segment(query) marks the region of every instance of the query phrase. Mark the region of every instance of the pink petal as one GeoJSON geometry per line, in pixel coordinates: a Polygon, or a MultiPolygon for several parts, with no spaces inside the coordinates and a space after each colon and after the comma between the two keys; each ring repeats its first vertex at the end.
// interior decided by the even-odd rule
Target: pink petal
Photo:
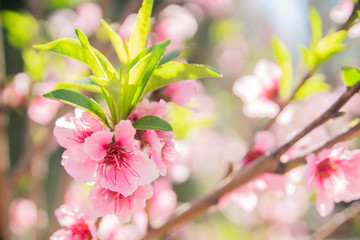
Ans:
{"type": "Polygon", "coordinates": [[[108,144],[112,142],[113,134],[114,133],[102,131],[99,131],[94,133],[89,137],[85,139],[84,148],[85,151],[92,160],[103,160],[106,155],[106,151],[108,147],[108,144]]]}

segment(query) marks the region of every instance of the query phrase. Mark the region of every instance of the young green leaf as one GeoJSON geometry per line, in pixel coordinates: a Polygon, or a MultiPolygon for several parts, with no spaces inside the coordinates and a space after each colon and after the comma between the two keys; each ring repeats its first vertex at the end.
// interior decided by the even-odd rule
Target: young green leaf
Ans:
{"type": "Polygon", "coordinates": [[[137,55],[145,49],[147,40],[147,37],[150,30],[150,18],[152,10],[153,4],[153,0],[143,0],[143,2],[138,14],[135,25],[134,30],[131,36],[130,37],[128,44],[128,51],[130,59],[130,60],[134,59],[137,55]]]}
{"type": "Polygon", "coordinates": [[[360,81],[360,71],[357,69],[350,67],[343,67],[342,70],[342,79],[344,83],[347,87],[351,87],[353,86],[360,81]]]}
{"type": "Polygon", "coordinates": [[[310,21],[312,37],[310,48],[310,49],[314,50],[316,46],[320,40],[322,36],[322,22],[320,17],[316,9],[315,8],[311,8],[310,13],[310,21]]]}
{"type": "Polygon", "coordinates": [[[114,31],[104,20],[101,20],[102,26],[104,27],[107,34],[114,47],[120,61],[122,63],[126,65],[129,61],[128,58],[128,54],[126,50],[125,45],[119,34],[114,31]]]}
{"type": "Polygon", "coordinates": [[[105,87],[101,87],[102,93],[106,101],[110,111],[111,115],[111,120],[114,125],[116,125],[119,121],[117,111],[116,105],[114,99],[107,89],[105,87]]]}
{"type": "Polygon", "coordinates": [[[83,49],[83,54],[84,54],[87,61],[95,76],[102,78],[109,78],[115,72],[110,72],[105,69],[102,65],[100,61],[90,47],[89,41],[85,35],[81,30],[77,28],[75,31],[83,49]]]}
{"type": "Polygon", "coordinates": [[[149,116],[145,116],[137,120],[133,123],[133,127],[136,129],[141,130],[152,130],[167,131],[171,131],[173,130],[170,124],[167,122],[156,116],[152,115],[147,115],[149,116]]]}
{"type": "Polygon", "coordinates": [[[317,65],[321,64],[327,60],[333,55],[345,49],[346,47],[347,46],[341,43],[347,35],[347,31],[343,30],[342,31],[332,32],[328,33],[325,37],[320,40],[317,45],[316,48],[317,65]]]}
{"type": "MultiPolygon", "coordinates": [[[[86,56],[83,53],[83,49],[81,43],[77,40],[75,39],[63,38],[45,44],[39,45],[35,45],[33,46],[35,49],[51,51],[61,55],[73,58],[89,66],[90,68],[90,65],[87,60],[86,56]]],[[[103,67],[103,68],[107,69],[108,72],[115,72],[114,68],[106,57],[100,52],[96,49],[90,46],[91,51],[95,54],[97,58],[100,62],[103,67]]]]}
{"type": "Polygon", "coordinates": [[[156,68],[148,83],[144,92],[144,94],[151,92],[166,86],[172,83],[178,82],[186,80],[196,79],[210,77],[222,77],[222,74],[220,72],[209,66],[204,65],[192,64],[188,64],[177,62],[173,62],[171,61],[160,66],[156,68]]]}
{"type": "Polygon", "coordinates": [[[278,64],[282,70],[282,77],[280,81],[279,90],[279,95],[281,99],[287,99],[289,98],[291,94],[292,82],[292,68],[291,57],[289,52],[285,45],[277,38],[273,38],[271,42],[272,42],[272,45],[275,58],[278,64]]]}
{"type": "Polygon", "coordinates": [[[322,74],[315,74],[304,83],[297,92],[296,91],[295,98],[296,100],[300,100],[323,91],[329,91],[331,88],[331,86],[325,83],[325,76],[322,74]]]}
{"type": "Polygon", "coordinates": [[[63,102],[64,103],[80,108],[89,112],[102,120],[104,124],[110,127],[107,120],[105,112],[103,110],[98,103],[94,100],[86,96],[76,92],[70,90],[64,89],[60,89],[49,92],[43,95],[43,97],[63,102]]]}

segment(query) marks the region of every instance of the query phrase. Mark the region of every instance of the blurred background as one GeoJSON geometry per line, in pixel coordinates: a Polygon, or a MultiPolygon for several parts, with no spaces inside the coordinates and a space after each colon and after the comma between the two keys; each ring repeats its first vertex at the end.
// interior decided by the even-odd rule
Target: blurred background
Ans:
{"type": "MultiPolygon", "coordinates": [[[[180,51],[179,58],[190,62],[210,65],[223,72],[223,79],[206,79],[196,82],[196,95],[191,103],[185,107],[169,104],[169,115],[177,137],[178,160],[169,171],[169,180],[161,186],[168,192],[162,203],[168,207],[161,213],[166,217],[180,204],[198,199],[210,191],[246,153],[256,133],[266,125],[268,117],[254,118],[243,112],[244,101],[233,93],[233,84],[243,76],[252,74],[258,61],[264,59],[275,62],[270,38],[277,36],[289,49],[292,61],[294,87],[306,73],[306,67],[301,55],[300,46],[309,46],[311,39],[309,16],[310,7],[317,8],[323,23],[323,32],[338,28],[344,21],[334,8],[344,1],[332,0],[271,0],[155,0],[153,12],[153,26],[148,45],[168,39],[172,42],[167,52],[180,51]]],[[[134,21],[134,15],[141,5],[141,0],[103,0],[95,1],[73,0],[1,0],[1,22],[2,30],[0,38],[1,61],[0,101],[1,123],[2,163],[2,172],[8,196],[8,221],[11,239],[48,239],[60,226],[54,215],[54,210],[69,199],[85,202],[89,187],[73,182],[60,164],[63,149],[59,147],[53,137],[52,132],[56,119],[73,109],[56,102],[41,98],[41,94],[53,90],[58,83],[64,83],[86,78],[90,72],[86,66],[71,59],[33,49],[32,45],[45,43],[63,37],[75,38],[75,27],[80,28],[88,37],[91,44],[116,64],[117,57],[100,24],[100,19],[105,19],[124,38],[129,37],[134,21]]],[[[283,196],[275,191],[249,193],[246,204],[230,201],[206,215],[174,232],[168,239],[310,239],[310,234],[327,222],[328,218],[321,218],[314,210],[314,197],[311,192],[307,192],[302,180],[303,168],[285,176],[292,181],[292,196],[283,196]]],[[[271,132],[275,145],[279,146],[287,134],[310,121],[341,92],[339,73],[342,66],[360,67],[359,48],[358,29],[353,29],[345,41],[347,48],[322,65],[318,71],[329,86],[328,90],[293,103],[271,132]]],[[[338,133],[359,114],[358,103],[354,101],[349,106],[350,117],[325,126],[311,141],[325,140],[334,133],[338,133]]],[[[353,219],[332,233],[334,238],[360,238],[360,217],[353,219]]],[[[151,226],[157,226],[167,219],[157,220],[155,215],[151,226]]],[[[349,204],[338,204],[336,210],[344,209],[349,204]]],[[[352,144],[357,147],[356,141],[352,144]]]]}

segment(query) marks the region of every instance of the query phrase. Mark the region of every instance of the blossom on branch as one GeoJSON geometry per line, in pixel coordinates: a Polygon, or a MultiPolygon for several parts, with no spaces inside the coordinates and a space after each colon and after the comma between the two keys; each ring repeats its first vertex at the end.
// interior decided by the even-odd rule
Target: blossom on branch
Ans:
{"type": "Polygon", "coordinates": [[[310,154],[307,158],[306,182],[308,187],[315,190],[316,194],[316,208],[321,216],[326,216],[333,210],[334,204],[342,201],[349,202],[360,198],[360,184],[358,180],[360,176],[360,151],[345,151],[345,143],[335,144],[334,148],[322,150],[318,155],[310,154]]]}

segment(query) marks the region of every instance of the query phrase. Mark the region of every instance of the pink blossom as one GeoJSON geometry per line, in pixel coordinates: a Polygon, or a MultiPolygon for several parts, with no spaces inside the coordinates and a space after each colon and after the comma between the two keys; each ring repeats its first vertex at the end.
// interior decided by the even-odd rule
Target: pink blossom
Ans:
{"type": "Polygon", "coordinates": [[[107,215],[102,218],[98,228],[98,237],[102,240],[136,240],[141,239],[142,232],[141,231],[137,225],[138,224],[132,223],[126,224],[122,224],[116,216],[111,214],[112,215],[107,215]]]}
{"type": "Polygon", "coordinates": [[[195,88],[194,84],[196,83],[196,80],[186,80],[188,81],[183,81],[171,84],[166,87],[164,93],[168,96],[170,97],[171,101],[181,106],[183,106],[187,103],[194,97],[195,93],[195,88]]]}
{"type": "Polygon", "coordinates": [[[10,106],[16,107],[20,106],[24,102],[27,95],[29,94],[31,81],[30,77],[25,73],[19,73],[17,74],[16,74],[13,81],[7,85],[3,92],[2,93],[1,98],[3,102],[10,106]]]}
{"type": "Polygon", "coordinates": [[[236,9],[234,2],[234,0],[189,0],[187,1],[192,2],[198,5],[208,14],[213,18],[220,18],[222,17],[231,15],[234,10],[235,9],[236,9]]]}
{"type": "Polygon", "coordinates": [[[121,37],[124,41],[127,39],[129,39],[132,34],[133,30],[135,26],[137,15],[138,14],[131,14],[129,15],[128,15],[121,25],[118,32],[121,37]]]}
{"type": "Polygon", "coordinates": [[[250,117],[274,117],[279,111],[279,107],[274,100],[277,94],[280,79],[282,75],[281,69],[275,64],[269,61],[265,60],[260,60],[255,66],[253,75],[248,75],[243,77],[239,79],[234,83],[233,90],[234,94],[238,96],[243,100],[244,104],[243,110],[246,115],[250,117]]]}
{"type": "Polygon", "coordinates": [[[55,212],[55,214],[60,224],[64,228],[60,229],[53,234],[50,238],[50,240],[97,240],[96,234],[96,230],[95,223],[96,219],[87,211],[83,211],[77,208],[71,208],[65,205],[61,205],[55,212]]]}
{"type": "Polygon", "coordinates": [[[154,195],[151,197],[149,207],[149,215],[151,223],[153,227],[159,226],[166,222],[171,213],[175,210],[177,202],[177,198],[176,193],[172,190],[172,186],[170,184],[165,178],[157,180],[154,184],[154,195]]]}
{"type": "Polygon", "coordinates": [[[354,6],[354,2],[351,0],[341,0],[341,2],[330,11],[330,17],[334,22],[342,24],[343,23],[345,23],[350,16],[353,10],[354,6]]]}
{"type": "Polygon", "coordinates": [[[28,115],[32,121],[42,125],[48,124],[55,116],[57,112],[61,105],[61,103],[57,101],[43,98],[44,97],[36,97],[30,104],[27,111],[28,115]]]}
{"type": "MultiPolygon", "coordinates": [[[[166,164],[173,159],[176,153],[172,139],[173,139],[173,132],[157,131],[149,130],[145,132],[141,140],[144,147],[144,152],[146,152],[150,158],[154,161],[159,170],[161,175],[164,176],[166,173],[166,164]]],[[[162,119],[166,120],[166,105],[165,101],[161,100],[158,102],[150,102],[146,99],[145,99],[137,105],[129,117],[130,121],[135,121],[138,119],[148,115],[154,115],[162,119]]]]}
{"type": "Polygon", "coordinates": [[[182,7],[178,5],[170,4],[160,12],[158,21],[154,28],[153,32],[156,34],[156,38],[155,42],[161,42],[170,39],[171,43],[166,51],[169,52],[182,48],[186,40],[192,38],[195,34],[198,28],[198,24],[195,18],[187,9],[182,7]]]}
{"type": "Polygon", "coordinates": [[[347,143],[341,143],[336,145],[332,148],[321,151],[318,155],[310,154],[307,158],[306,182],[308,187],[315,190],[317,194],[316,199],[316,208],[321,216],[326,216],[333,210],[334,204],[343,201],[348,202],[360,198],[360,185],[358,180],[360,176],[360,153],[357,151],[345,151],[344,148],[347,143]]]}
{"type": "Polygon", "coordinates": [[[121,193],[112,191],[108,189],[102,187],[98,184],[95,184],[91,191],[89,195],[89,200],[91,203],[93,208],[98,216],[104,216],[110,214],[115,214],[121,223],[130,221],[131,216],[134,210],[143,208],[146,204],[146,200],[152,196],[153,192],[152,188],[150,184],[139,186],[131,195],[127,196],[122,195],[121,193]]]}
{"type": "Polygon", "coordinates": [[[36,225],[38,217],[38,213],[37,208],[35,204],[32,200],[19,198],[20,199],[15,199],[11,202],[9,210],[10,222],[10,228],[12,232],[20,234],[32,228],[36,225]]]}
{"type": "Polygon", "coordinates": [[[73,148],[77,147],[82,146],[86,138],[91,136],[94,132],[103,130],[103,125],[88,112],[79,109],[75,109],[75,116],[62,117],[57,120],[55,124],[54,135],[60,145],[65,148],[73,148]]]}
{"type": "Polygon", "coordinates": [[[101,8],[98,4],[94,3],[86,2],[79,5],[76,10],[77,17],[77,21],[80,29],[85,32],[86,35],[90,35],[94,33],[98,28],[103,14],[101,8]]]}
{"type": "Polygon", "coordinates": [[[154,163],[149,159],[147,155],[140,150],[135,144],[134,136],[136,132],[129,120],[121,120],[115,127],[114,133],[105,131],[99,131],[94,133],[89,137],[85,139],[84,149],[91,160],[95,160],[97,162],[96,173],[102,187],[106,188],[112,191],[118,192],[125,196],[129,196],[136,190],[138,186],[148,184],[157,178],[159,173],[154,163]]]}

